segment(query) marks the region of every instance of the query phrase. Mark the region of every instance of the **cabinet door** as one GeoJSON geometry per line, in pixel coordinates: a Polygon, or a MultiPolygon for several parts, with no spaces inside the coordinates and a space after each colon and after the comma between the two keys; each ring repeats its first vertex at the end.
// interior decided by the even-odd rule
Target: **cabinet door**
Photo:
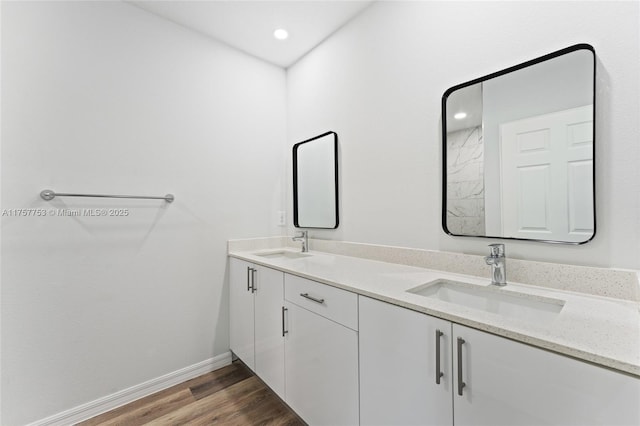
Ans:
{"type": "Polygon", "coordinates": [[[250,369],[255,370],[254,335],[254,297],[250,287],[252,264],[235,258],[229,258],[230,312],[230,347],[234,354],[244,362],[250,369]]]}
{"type": "Polygon", "coordinates": [[[456,426],[469,425],[634,425],[640,424],[640,380],[629,376],[527,345],[458,325],[454,325],[454,417],[456,426]],[[466,384],[462,389],[463,396],[458,395],[458,361],[461,354],[461,380],[466,384]],[[458,337],[464,340],[458,351],[458,337]]]}
{"type": "Polygon", "coordinates": [[[255,266],[256,272],[254,276],[255,302],[255,373],[284,400],[284,348],[283,325],[284,279],[284,273],[265,267],[255,266]]]}
{"type": "Polygon", "coordinates": [[[358,407],[358,339],[357,332],[289,302],[285,302],[288,331],[285,338],[286,380],[286,401],[309,425],[359,425],[358,407]]]}
{"type": "Polygon", "coordinates": [[[453,425],[451,394],[452,390],[451,363],[451,323],[400,307],[359,295],[360,417],[362,425],[453,425]],[[436,364],[443,375],[436,384],[436,364]]]}

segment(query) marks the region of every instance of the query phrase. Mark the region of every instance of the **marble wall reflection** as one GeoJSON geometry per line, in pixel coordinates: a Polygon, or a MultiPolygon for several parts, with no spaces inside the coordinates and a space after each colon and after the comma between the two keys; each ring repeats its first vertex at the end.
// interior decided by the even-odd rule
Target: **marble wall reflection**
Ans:
{"type": "Polygon", "coordinates": [[[451,233],[461,235],[485,235],[484,177],[484,149],[481,125],[476,127],[452,132],[447,134],[447,166],[448,170],[447,179],[447,227],[451,233]]]}

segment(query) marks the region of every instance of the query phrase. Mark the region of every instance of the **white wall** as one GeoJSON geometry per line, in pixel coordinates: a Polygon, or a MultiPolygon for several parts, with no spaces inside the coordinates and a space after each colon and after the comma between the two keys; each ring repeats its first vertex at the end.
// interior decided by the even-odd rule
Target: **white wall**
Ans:
{"type": "Polygon", "coordinates": [[[285,130],[285,72],[124,3],[116,2],[3,2],[2,9],[2,209],[103,207],[130,209],[129,217],[2,217],[2,425],[15,425],[37,420],[228,351],[228,287],[226,273],[226,239],[279,234],[274,212],[284,209],[285,130]],[[68,192],[176,195],[175,202],[59,198],[48,203],[37,196],[45,188],[68,192]]]}
{"type": "Polygon", "coordinates": [[[593,241],[583,246],[560,246],[529,242],[507,242],[507,256],[525,259],[589,265],[640,268],[640,182],[639,175],[640,147],[638,143],[640,106],[640,11],[638,2],[381,2],[375,4],[287,71],[289,144],[329,130],[339,134],[341,153],[341,225],[337,231],[315,231],[310,234],[315,237],[479,254],[487,253],[486,245],[495,240],[446,236],[441,228],[441,96],[447,88],[579,42],[593,44],[597,55],[597,235],[593,241]]]}

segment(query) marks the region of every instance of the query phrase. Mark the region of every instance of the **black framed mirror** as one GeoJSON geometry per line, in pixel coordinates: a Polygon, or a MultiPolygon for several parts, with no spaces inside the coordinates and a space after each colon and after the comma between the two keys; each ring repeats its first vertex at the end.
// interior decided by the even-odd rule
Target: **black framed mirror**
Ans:
{"type": "Polygon", "coordinates": [[[336,229],[339,223],[338,186],[338,136],[333,130],[298,143],[293,146],[293,198],[294,226],[302,228],[336,229]]]}
{"type": "Polygon", "coordinates": [[[595,206],[595,49],[589,44],[577,44],[509,68],[449,88],[442,97],[443,168],[442,227],[448,235],[525,240],[573,244],[582,244],[592,240],[596,231],[595,206]]]}

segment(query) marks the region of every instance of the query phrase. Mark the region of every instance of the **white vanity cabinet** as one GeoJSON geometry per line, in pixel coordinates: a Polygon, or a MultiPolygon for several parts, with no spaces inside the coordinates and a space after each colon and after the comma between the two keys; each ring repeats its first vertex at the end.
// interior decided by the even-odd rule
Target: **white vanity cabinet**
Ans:
{"type": "Polygon", "coordinates": [[[454,417],[456,426],[473,425],[628,425],[640,425],[640,380],[627,375],[494,335],[459,325],[453,323],[453,357],[454,417]],[[464,385],[460,391],[459,379],[464,385]]]}
{"type": "Polygon", "coordinates": [[[397,425],[453,425],[451,398],[452,386],[451,363],[451,323],[394,305],[369,298],[360,296],[359,300],[360,416],[362,425],[397,425]]]}
{"type": "Polygon", "coordinates": [[[286,402],[310,425],[359,425],[358,394],[358,335],[357,331],[358,311],[358,296],[352,293],[285,273],[285,316],[286,402]]]}
{"type": "Polygon", "coordinates": [[[230,347],[234,354],[244,362],[250,369],[255,370],[255,341],[254,318],[254,296],[251,285],[252,264],[235,258],[229,258],[230,308],[230,347]]]}
{"type": "Polygon", "coordinates": [[[451,426],[502,425],[514,426],[525,425],[640,425],[640,378],[448,321],[328,285],[234,258],[230,258],[230,349],[310,425],[447,425],[451,426]]]}
{"type": "Polygon", "coordinates": [[[454,424],[458,426],[497,425],[640,425],[640,382],[637,378],[531,346],[365,297],[359,296],[360,370],[360,403],[362,425],[454,424]],[[439,387],[435,386],[435,368],[436,345],[435,330],[440,330],[440,366],[443,373],[439,387]]]}
{"type": "Polygon", "coordinates": [[[234,354],[239,358],[282,398],[284,398],[284,339],[282,331],[284,284],[284,273],[279,271],[230,257],[230,347],[234,354]]]}

